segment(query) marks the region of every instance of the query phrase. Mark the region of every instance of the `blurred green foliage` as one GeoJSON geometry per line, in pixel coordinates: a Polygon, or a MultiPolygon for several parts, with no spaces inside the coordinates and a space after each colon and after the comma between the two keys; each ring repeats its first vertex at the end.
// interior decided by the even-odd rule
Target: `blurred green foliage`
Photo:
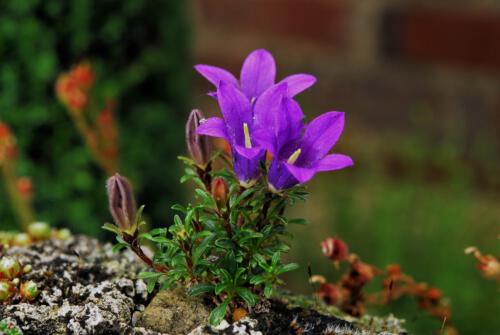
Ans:
{"type": "MultiPolygon", "coordinates": [[[[70,1],[50,0],[9,0],[0,2],[0,119],[8,123],[17,137],[21,155],[17,173],[32,177],[35,187],[35,206],[40,218],[55,225],[68,227],[75,231],[96,235],[101,234],[100,226],[108,217],[104,185],[105,177],[91,158],[62,105],[58,103],[54,93],[54,83],[59,73],[81,60],[90,60],[96,69],[99,96],[115,99],[118,106],[117,115],[120,128],[121,172],[131,178],[137,191],[139,202],[148,204],[147,212],[156,222],[164,223],[174,194],[177,201],[182,200],[176,183],[180,165],[173,158],[183,151],[183,129],[179,126],[187,115],[186,106],[188,95],[189,34],[185,1],[164,0],[154,1],[130,0],[124,1],[74,0],[70,1]]],[[[0,184],[0,227],[11,227],[14,220],[0,184]]]]}

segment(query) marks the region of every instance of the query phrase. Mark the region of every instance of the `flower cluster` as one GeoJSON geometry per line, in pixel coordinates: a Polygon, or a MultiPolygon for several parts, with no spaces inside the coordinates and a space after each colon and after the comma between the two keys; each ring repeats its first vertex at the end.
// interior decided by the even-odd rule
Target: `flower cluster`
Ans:
{"type": "Polygon", "coordinates": [[[346,243],[340,239],[331,237],[324,240],[321,244],[322,253],[331,260],[337,269],[340,263],[347,263],[348,267],[345,274],[335,283],[328,283],[325,277],[316,274],[309,279],[313,283],[318,284],[316,295],[323,300],[326,304],[338,306],[345,312],[355,316],[363,315],[367,305],[385,305],[404,297],[413,297],[421,309],[442,322],[447,324],[442,334],[456,334],[456,329],[450,324],[451,311],[450,307],[440,290],[423,282],[417,282],[410,276],[402,272],[400,266],[396,264],[389,264],[385,270],[381,270],[372,265],[362,262],[357,255],[348,253],[348,248],[346,243]],[[365,287],[376,279],[380,277],[381,291],[370,294],[365,293],[365,287]]]}
{"type": "Polygon", "coordinates": [[[198,130],[198,134],[222,138],[230,144],[233,161],[233,167],[242,185],[247,187],[253,184],[259,178],[261,162],[265,160],[267,151],[272,157],[267,177],[270,189],[277,191],[288,189],[295,185],[307,183],[317,172],[336,170],[353,165],[352,158],[341,154],[328,154],[341,135],[344,125],[344,112],[328,112],[319,116],[306,125],[301,107],[293,97],[313,85],[317,79],[307,74],[293,74],[275,84],[276,67],[274,59],[267,50],[254,50],[244,61],[239,81],[226,70],[214,66],[198,65],[194,68],[215,86],[215,91],[208,93],[218,101],[223,118],[214,117],[203,120],[198,130]]]}
{"type": "Polygon", "coordinates": [[[95,82],[95,73],[90,63],[86,62],[75,65],[69,72],[61,74],[57,80],[55,87],[56,93],[59,99],[67,109],[72,119],[97,163],[103,168],[107,175],[112,175],[117,169],[119,152],[118,147],[118,133],[114,114],[115,104],[111,101],[106,102],[105,108],[99,109],[94,107],[101,104],[94,102],[95,98],[93,94],[93,90],[95,82]]]}
{"type": "MultiPolygon", "coordinates": [[[[140,232],[143,221],[141,217],[142,207],[137,210],[130,182],[121,176],[115,175],[108,180],[109,208],[116,225],[106,224],[104,228],[116,234],[118,243],[115,249],[128,248],[154,271],[141,273],[151,291],[159,284],[164,290],[177,286],[185,287],[189,296],[204,295],[215,304],[209,318],[210,324],[218,324],[230,311],[235,320],[245,316],[259,300],[271,297],[277,285],[283,284],[280,275],[298,268],[297,263],[283,264],[281,255],[289,250],[286,239],[289,225],[307,223],[302,219],[290,219],[285,215],[286,207],[305,199],[306,194],[300,185],[310,180],[316,172],[333,170],[352,165],[352,160],[348,156],[328,153],[340,136],[343,126],[343,112],[327,112],[305,126],[303,112],[293,97],[314,83],[316,78],[304,74],[292,75],[275,84],[275,65],[272,56],[266,50],[258,50],[251,53],[245,60],[239,82],[226,70],[200,64],[195,68],[215,85],[216,91],[208,93],[218,101],[223,117],[205,118],[200,110],[192,110],[186,125],[186,143],[190,157],[181,157],[187,167],[181,182],[191,181],[195,183],[196,202],[187,206],[175,205],[171,207],[179,213],[170,227],[140,232]],[[209,137],[223,138],[230,144],[230,154],[213,150],[209,137]],[[152,259],[141,248],[146,241],[155,242],[157,251],[152,259]],[[266,154],[273,156],[266,167],[266,154]]],[[[343,255],[347,250],[334,250],[334,254],[343,255]]],[[[333,248],[343,248],[336,244],[333,248]]]]}
{"type": "Polygon", "coordinates": [[[67,73],[62,74],[58,79],[56,83],[56,93],[59,98],[68,108],[72,112],[77,113],[82,111],[88,104],[90,91],[94,82],[94,73],[90,63],[82,63],[75,66],[67,73]]]}

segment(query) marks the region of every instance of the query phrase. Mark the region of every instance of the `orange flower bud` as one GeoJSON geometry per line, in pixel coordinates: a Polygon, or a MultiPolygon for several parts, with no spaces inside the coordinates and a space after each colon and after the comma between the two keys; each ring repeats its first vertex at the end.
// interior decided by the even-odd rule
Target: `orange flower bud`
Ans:
{"type": "Polygon", "coordinates": [[[220,177],[215,177],[217,178],[214,178],[211,184],[211,192],[213,196],[218,203],[222,203],[226,200],[228,192],[228,186],[224,178],[220,177]]]}
{"type": "Polygon", "coordinates": [[[92,67],[90,63],[82,63],[77,65],[72,69],[71,74],[72,77],[79,86],[85,89],[88,89],[93,84],[94,78],[94,73],[92,67]]]}

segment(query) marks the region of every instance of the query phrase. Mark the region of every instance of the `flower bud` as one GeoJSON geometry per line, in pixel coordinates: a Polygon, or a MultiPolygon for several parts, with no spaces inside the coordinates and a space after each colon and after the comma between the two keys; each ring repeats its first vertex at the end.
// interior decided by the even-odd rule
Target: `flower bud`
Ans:
{"type": "Polygon", "coordinates": [[[13,238],[11,242],[13,245],[18,246],[27,246],[31,244],[32,242],[32,240],[29,234],[25,233],[17,233],[13,238]]]}
{"type": "Polygon", "coordinates": [[[2,303],[8,301],[14,294],[16,289],[14,285],[11,283],[7,281],[0,281],[0,303],[2,303]]]}
{"type": "Polygon", "coordinates": [[[11,280],[19,275],[21,271],[21,267],[20,263],[16,260],[10,257],[2,257],[0,260],[0,279],[7,279],[11,280]]]}
{"type": "Polygon", "coordinates": [[[348,253],[348,247],[346,243],[339,239],[335,238],[328,238],[320,243],[323,254],[329,258],[330,260],[339,262],[347,259],[348,253]]]}
{"type": "Polygon", "coordinates": [[[203,166],[208,163],[210,157],[211,151],[211,144],[209,138],[206,136],[197,134],[197,129],[204,117],[200,110],[194,109],[190,114],[187,122],[185,131],[186,143],[189,154],[196,164],[203,166]]]}
{"type": "Polygon", "coordinates": [[[224,178],[220,177],[215,177],[217,178],[214,178],[211,184],[211,191],[212,195],[218,203],[222,203],[226,200],[228,192],[228,186],[224,178]]]}
{"type": "Polygon", "coordinates": [[[32,301],[39,295],[38,285],[33,281],[29,281],[23,282],[20,287],[20,295],[23,300],[32,301]]]}
{"type": "Polygon", "coordinates": [[[34,222],[29,225],[27,230],[30,237],[36,240],[45,240],[50,238],[52,232],[51,228],[47,223],[43,222],[34,222]]]}
{"type": "Polygon", "coordinates": [[[70,230],[66,228],[62,228],[64,229],[57,230],[53,233],[55,238],[58,239],[62,240],[66,240],[70,238],[71,236],[72,235],[70,230]]]}
{"type": "Polygon", "coordinates": [[[116,224],[122,231],[127,231],[131,233],[135,233],[135,228],[136,204],[131,185],[127,179],[118,174],[116,174],[107,180],[107,189],[109,204],[109,208],[116,224]]]}

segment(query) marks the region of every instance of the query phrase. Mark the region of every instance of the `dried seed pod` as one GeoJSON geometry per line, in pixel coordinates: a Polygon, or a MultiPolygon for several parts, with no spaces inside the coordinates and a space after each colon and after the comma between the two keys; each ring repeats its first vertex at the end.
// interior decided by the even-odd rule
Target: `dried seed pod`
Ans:
{"type": "Polygon", "coordinates": [[[109,204],[109,208],[116,224],[122,231],[126,231],[131,233],[135,232],[135,228],[136,204],[131,185],[127,179],[118,174],[116,174],[107,180],[107,188],[109,204]]]}
{"type": "Polygon", "coordinates": [[[333,261],[339,262],[347,259],[348,253],[348,247],[346,243],[340,239],[336,238],[328,238],[320,244],[323,254],[333,261]]]}
{"type": "Polygon", "coordinates": [[[21,272],[21,267],[20,263],[16,260],[10,257],[2,257],[0,260],[0,279],[6,279],[10,280],[18,276],[21,272]]]}
{"type": "Polygon", "coordinates": [[[194,161],[201,167],[205,166],[208,162],[210,158],[211,150],[211,144],[209,138],[206,136],[197,134],[197,130],[204,117],[203,113],[197,109],[193,109],[190,114],[187,121],[185,131],[186,143],[189,154],[194,161]]]}
{"type": "Polygon", "coordinates": [[[39,295],[38,285],[33,281],[26,281],[21,284],[20,291],[20,295],[23,300],[32,301],[39,295]]]}

